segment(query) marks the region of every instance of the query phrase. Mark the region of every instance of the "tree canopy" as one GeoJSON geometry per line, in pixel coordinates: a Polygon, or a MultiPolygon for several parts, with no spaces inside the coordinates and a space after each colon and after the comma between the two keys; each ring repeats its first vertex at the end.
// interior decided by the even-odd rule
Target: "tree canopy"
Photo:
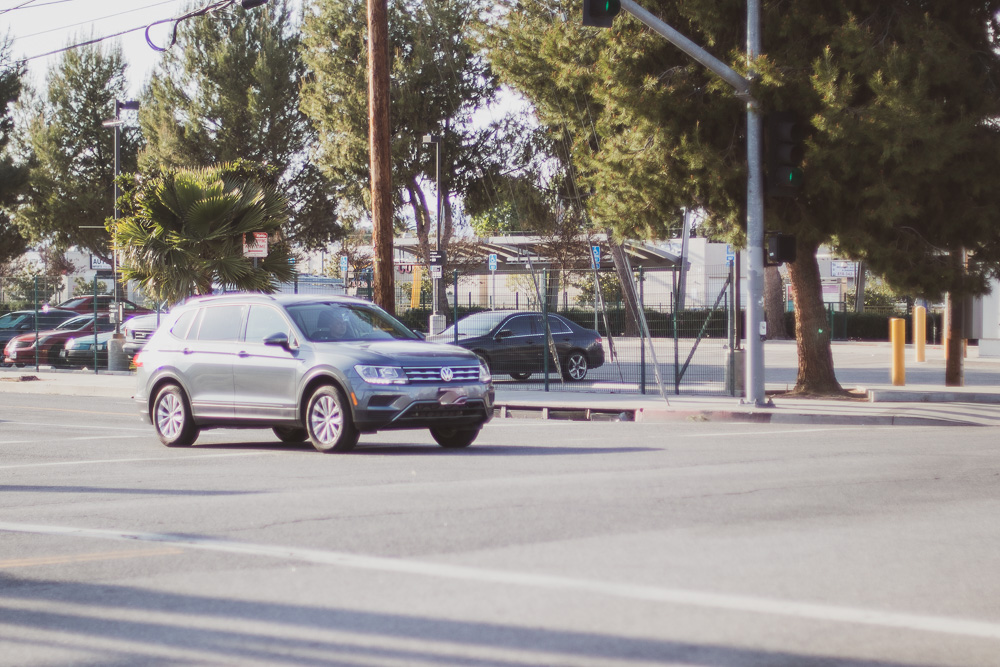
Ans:
{"type": "MultiPolygon", "coordinates": [[[[992,221],[998,198],[988,176],[1000,155],[997,32],[996,16],[1000,3],[963,0],[947,3],[865,0],[762,1],[762,56],[756,60],[753,93],[763,112],[792,111],[809,127],[804,163],[806,181],[797,199],[769,200],[765,216],[768,229],[796,234],[799,261],[789,266],[797,312],[801,390],[836,391],[814,251],[821,243],[831,244],[852,258],[863,259],[897,288],[925,297],[982,291],[1000,266],[1000,228],[992,221]],[[965,249],[976,259],[967,273],[954,259],[965,249]]],[[[746,179],[745,106],[728,86],[624,12],[608,30],[581,27],[578,2],[551,0],[523,4],[512,1],[488,32],[491,62],[502,78],[534,101],[541,122],[555,132],[569,131],[581,189],[594,192],[587,205],[593,219],[625,236],[662,237],[671,234],[683,208],[704,208],[714,234],[738,242],[744,232],[746,179]]],[[[745,74],[745,2],[734,0],[665,1],[644,2],[647,9],[745,74]]]]}
{"type": "Polygon", "coordinates": [[[140,159],[144,167],[175,168],[206,167],[240,158],[277,167],[277,182],[289,199],[291,219],[287,232],[290,239],[305,247],[319,247],[343,234],[335,214],[336,187],[325,179],[309,158],[317,137],[308,119],[299,109],[299,92],[305,69],[300,50],[299,26],[293,18],[288,0],[273,0],[263,7],[197,17],[179,24],[176,46],[165,52],[143,96],[140,119],[147,144],[140,159]]]}
{"type": "Polygon", "coordinates": [[[14,128],[11,106],[20,97],[24,72],[23,65],[14,62],[10,54],[11,48],[10,39],[0,40],[0,99],[7,102],[0,111],[0,268],[22,254],[26,248],[26,240],[11,218],[10,213],[16,204],[17,198],[26,181],[27,171],[26,166],[14,160],[9,150],[14,128]]]}

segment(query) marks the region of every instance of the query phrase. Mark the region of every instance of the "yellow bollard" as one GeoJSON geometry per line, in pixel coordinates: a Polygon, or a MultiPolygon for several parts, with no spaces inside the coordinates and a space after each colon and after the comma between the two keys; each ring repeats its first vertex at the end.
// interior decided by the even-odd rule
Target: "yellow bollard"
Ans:
{"type": "Polygon", "coordinates": [[[919,306],[913,310],[913,342],[915,350],[915,362],[926,362],[926,308],[919,306]]]}
{"type": "Polygon", "coordinates": [[[889,322],[890,328],[890,339],[892,350],[891,381],[893,386],[905,386],[905,361],[904,357],[905,347],[905,320],[901,318],[890,318],[889,322]]]}

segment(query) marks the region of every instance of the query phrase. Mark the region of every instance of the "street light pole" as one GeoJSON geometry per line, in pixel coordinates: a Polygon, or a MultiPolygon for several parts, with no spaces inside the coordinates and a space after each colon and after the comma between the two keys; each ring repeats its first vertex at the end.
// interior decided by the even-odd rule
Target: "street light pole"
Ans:
{"type": "MultiPolygon", "coordinates": [[[[436,262],[444,263],[441,254],[441,207],[442,203],[441,180],[441,150],[442,136],[428,134],[423,136],[423,144],[435,144],[436,158],[436,188],[437,192],[436,203],[436,231],[435,246],[436,262]]],[[[430,333],[434,334],[439,333],[438,326],[443,330],[443,322],[439,322],[444,317],[440,315],[439,300],[439,278],[432,267],[432,296],[433,312],[431,320],[430,333]]]]}
{"type": "MultiPolygon", "coordinates": [[[[118,213],[118,207],[117,202],[120,195],[117,179],[120,173],[120,127],[123,122],[120,117],[121,109],[138,110],[139,102],[135,100],[121,101],[116,98],[114,102],[114,118],[101,124],[106,127],[113,127],[114,131],[114,191],[113,214],[115,227],[117,231],[118,213]]],[[[115,337],[120,335],[119,300],[118,295],[118,269],[116,239],[116,235],[112,236],[112,270],[113,304],[115,324],[115,337]]],[[[96,332],[97,326],[96,319],[94,324],[96,332]]]]}

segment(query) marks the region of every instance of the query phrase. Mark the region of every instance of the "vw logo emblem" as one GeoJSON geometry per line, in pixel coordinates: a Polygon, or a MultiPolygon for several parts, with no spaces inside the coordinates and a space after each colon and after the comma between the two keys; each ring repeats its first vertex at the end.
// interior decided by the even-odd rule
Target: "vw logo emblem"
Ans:
{"type": "Polygon", "coordinates": [[[454,374],[453,370],[449,367],[445,367],[441,369],[440,373],[441,379],[445,382],[449,382],[453,380],[454,374]]]}

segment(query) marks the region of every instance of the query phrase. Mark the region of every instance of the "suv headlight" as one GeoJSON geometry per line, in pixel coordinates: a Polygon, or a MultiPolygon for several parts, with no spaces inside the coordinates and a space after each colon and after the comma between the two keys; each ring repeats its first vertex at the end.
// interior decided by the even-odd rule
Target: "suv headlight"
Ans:
{"type": "Polygon", "coordinates": [[[479,362],[479,381],[483,383],[487,383],[491,382],[492,378],[490,370],[488,366],[485,362],[480,359],[479,362]]]}
{"type": "Polygon", "coordinates": [[[362,379],[369,383],[378,385],[401,384],[406,384],[408,381],[402,368],[401,367],[356,365],[355,370],[362,379]]]}
{"type": "Polygon", "coordinates": [[[71,338],[66,341],[64,347],[67,351],[73,349],[77,346],[77,338],[71,338]]]}

